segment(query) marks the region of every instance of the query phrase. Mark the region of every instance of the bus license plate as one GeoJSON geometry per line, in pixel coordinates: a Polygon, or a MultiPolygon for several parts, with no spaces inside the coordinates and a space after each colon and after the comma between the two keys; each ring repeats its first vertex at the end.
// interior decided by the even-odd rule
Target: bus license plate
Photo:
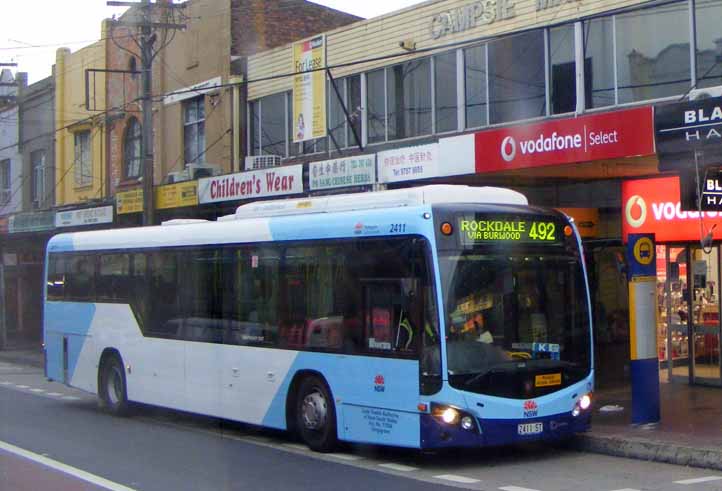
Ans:
{"type": "Polygon", "coordinates": [[[539,434],[543,432],[543,423],[527,423],[523,424],[518,424],[518,435],[530,435],[539,434]]]}

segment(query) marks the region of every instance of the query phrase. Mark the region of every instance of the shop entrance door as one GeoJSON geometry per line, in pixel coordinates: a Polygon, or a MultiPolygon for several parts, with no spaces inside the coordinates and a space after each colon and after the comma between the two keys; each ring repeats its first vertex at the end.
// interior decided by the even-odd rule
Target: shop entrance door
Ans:
{"type": "Polygon", "coordinates": [[[719,294],[720,280],[719,245],[704,250],[700,247],[690,246],[689,263],[690,278],[693,294],[691,298],[692,306],[690,310],[690,327],[692,334],[691,347],[692,376],[695,383],[705,384],[722,385],[722,373],[720,369],[720,303],[719,294]]]}
{"type": "Polygon", "coordinates": [[[667,380],[676,382],[689,383],[690,379],[689,333],[689,314],[690,310],[688,288],[688,252],[686,246],[658,246],[657,251],[658,261],[664,259],[664,266],[658,263],[658,296],[658,307],[660,311],[661,322],[658,335],[660,367],[667,380]],[[661,273],[666,274],[663,278],[661,273]]]}

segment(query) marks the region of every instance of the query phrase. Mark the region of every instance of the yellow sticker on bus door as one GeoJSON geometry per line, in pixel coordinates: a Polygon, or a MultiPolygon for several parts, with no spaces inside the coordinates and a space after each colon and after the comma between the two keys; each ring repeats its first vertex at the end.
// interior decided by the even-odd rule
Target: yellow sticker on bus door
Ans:
{"type": "Polygon", "coordinates": [[[537,375],[535,378],[535,387],[547,387],[552,386],[561,385],[561,373],[556,373],[552,374],[537,375]]]}

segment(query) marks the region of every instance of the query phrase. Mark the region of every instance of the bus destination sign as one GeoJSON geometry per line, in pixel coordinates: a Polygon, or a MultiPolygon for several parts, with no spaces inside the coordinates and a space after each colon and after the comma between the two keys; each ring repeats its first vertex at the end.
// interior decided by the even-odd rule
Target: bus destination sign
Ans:
{"type": "Polygon", "coordinates": [[[485,242],[508,243],[521,243],[550,244],[557,245],[562,242],[563,228],[558,222],[551,220],[531,220],[514,217],[505,218],[491,217],[482,218],[477,216],[473,218],[467,217],[460,217],[458,223],[458,231],[461,243],[466,245],[485,242]]]}

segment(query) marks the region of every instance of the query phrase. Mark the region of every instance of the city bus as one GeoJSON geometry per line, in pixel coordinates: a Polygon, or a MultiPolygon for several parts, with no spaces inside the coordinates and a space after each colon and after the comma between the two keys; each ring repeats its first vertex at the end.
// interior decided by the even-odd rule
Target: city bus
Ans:
{"type": "Polygon", "coordinates": [[[590,299],[580,237],[572,220],[561,212],[529,206],[523,194],[503,188],[435,185],[405,189],[252,203],[239,206],[235,214],[212,220],[174,220],[158,226],[60,234],[48,243],[44,316],[45,369],[47,378],[97,395],[100,407],[121,416],[140,403],[294,432],[314,451],[330,451],[341,441],[426,449],[494,445],[566,438],[589,428],[594,376],[590,299]]]}

